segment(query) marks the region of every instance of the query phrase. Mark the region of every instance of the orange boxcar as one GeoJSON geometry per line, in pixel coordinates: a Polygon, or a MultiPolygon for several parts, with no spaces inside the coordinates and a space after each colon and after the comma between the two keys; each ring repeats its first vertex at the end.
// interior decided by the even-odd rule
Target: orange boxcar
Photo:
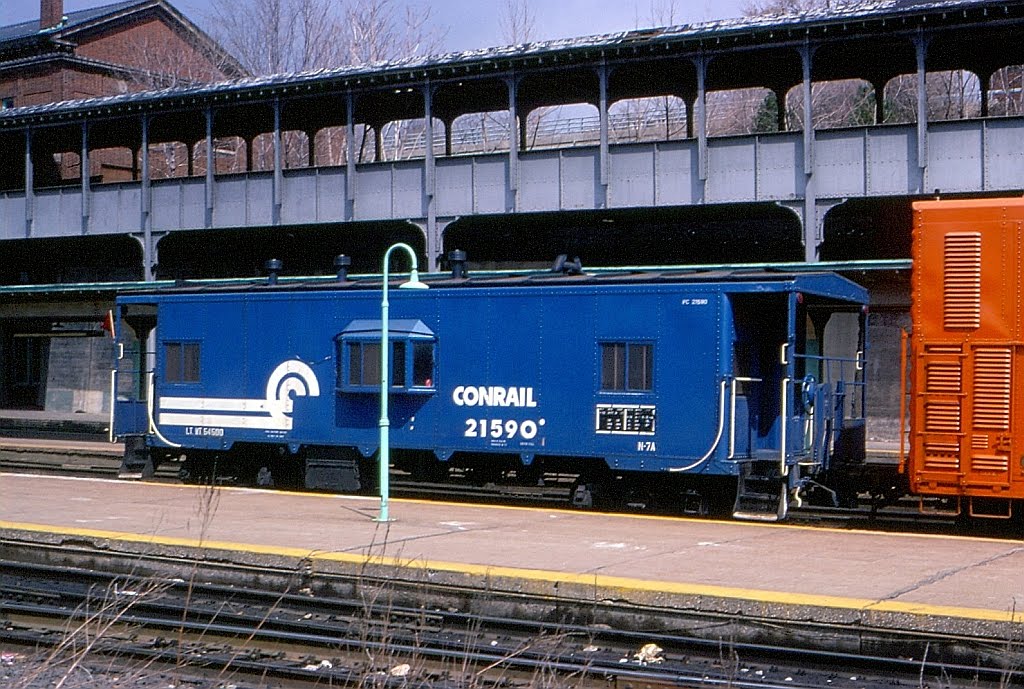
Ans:
{"type": "Polygon", "coordinates": [[[956,508],[977,516],[1010,517],[1015,500],[1024,499],[1024,380],[1024,343],[1022,339],[1022,255],[1024,251],[1024,198],[972,200],[914,202],[910,369],[910,419],[909,452],[905,466],[913,493],[956,498],[956,508]]]}

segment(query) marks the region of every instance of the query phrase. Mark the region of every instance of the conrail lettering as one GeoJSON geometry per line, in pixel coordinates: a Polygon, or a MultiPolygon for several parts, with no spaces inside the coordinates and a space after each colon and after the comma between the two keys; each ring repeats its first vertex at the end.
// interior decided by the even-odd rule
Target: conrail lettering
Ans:
{"type": "Polygon", "coordinates": [[[532,387],[471,386],[459,386],[454,389],[452,396],[453,402],[458,406],[515,407],[536,407],[537,403],[534,397],[534,391],[532,387]]]}

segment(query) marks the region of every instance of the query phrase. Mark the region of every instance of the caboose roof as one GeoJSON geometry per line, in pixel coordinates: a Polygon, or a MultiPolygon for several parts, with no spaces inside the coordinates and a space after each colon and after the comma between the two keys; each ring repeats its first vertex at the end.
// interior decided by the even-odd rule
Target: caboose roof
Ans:
{"type": "MultiPolygon", "coordinates": [[[[464,278],[454,278],[450,273],[421,275],[421,279],[432,288],[438,290],[558,289],[608,286],[681,285],[726,292],[796,292],[860,304],[868,303],[867,289],[833,272],[790,270],[760,266],[756,267],[680,267],[589,269],[577,275],[558,272],[516,271],[503,273],[475,272],[464,278]]],[[[280,277],[275,285],[264,279],[203,280],[135,284],[143,288],[120,292],[121,302],[150,302],[167,298],[207,295],[246,295],[318,292],[342,292],[380,290],[381,275],[358,275],[344,281],[331,277],[280,277]]],[[[406,278],[392,275],[392,285],[400,284],[406,278]]]]}

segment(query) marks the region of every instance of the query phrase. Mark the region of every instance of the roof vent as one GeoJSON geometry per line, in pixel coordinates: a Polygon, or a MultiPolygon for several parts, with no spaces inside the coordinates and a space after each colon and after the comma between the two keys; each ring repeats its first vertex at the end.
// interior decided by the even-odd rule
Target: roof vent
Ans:
{"type": "Polygon", "coordinates": [[[452,277],[458,279],[468,278],[468,274],[466,269],[467,253],[463,250],[454,250],[449,253],[448,257],[451,267],[452,277]]]}
{"type": "Polygon", "coordinates": [[[352,261],[351,257],[342,254],[335,257],[334,264],[337,274],[337,282],[346,282],[348,279],[348,271],[351,265],[352,261]]]}
{"type": "Polygon", "coordinates": [[[563,254],[558,256],[553,263],[551,271],[556,273],[560,272],[569,275],[578,275],[582,273],[582,265],[579,257],[574,257],[572,261],[567,260],[567,255],[563,254]]]}
{"type": "Polygon", "coordinates": [[[271,259],[265,262],[265,268],[268,274],[267,277],[267,285],[276,285],[278,281],[278,275],[283,268],[283,262],[279,259],[271,259]]]}

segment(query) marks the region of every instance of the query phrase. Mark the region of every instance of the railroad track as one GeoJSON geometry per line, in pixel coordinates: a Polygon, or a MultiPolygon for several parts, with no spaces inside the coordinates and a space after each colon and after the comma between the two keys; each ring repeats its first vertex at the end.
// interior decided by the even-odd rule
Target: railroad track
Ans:
{"type": "MultiPolygon", "coordinates": [[[[1019,642],[1002,645],[962,636],[886,633],[751,619],[746,620],[603,602],[578,610],[561,606],[557,618],[541,622],[499,614],[477,614],[424,602],[481,594],[419,584],[418,600],[410,600],[388,580],[369,577],[346,581],[337,575],[297,576],[295,571],[277,573],[292,585],[276,590],[243,582],[274,579],[266,570],[229,572],[220,564],[217,579],[230,575],[236,583],[209,583],[209,575],[198,562],[187,579],[101,571],[67,565],[68,558],[94,563],[95,554],[78,549],[61,553],[62,566],[0,560],[0,644],[50,648],[50,660],[88,648],[92,661],[116,658],[120,665],[205,674],[238,682],[290,682],[289,686],[417,686],[429,689],[548,686],[603,687],[888,687],[900,685],[986,688],[1011,685],[1023,678],[1016,669],[1024,660],[1019,642]],[[660,620],[655,629],[614,628],[606,622],[622,619],[625,612],[631,620],[660,620]],[[358,591],[360,595],[340,596],[337,591],[358,591]]],[[[132,571],[159,570],[168,564],[133,556],[132,571]]],[[[520,593],[518,605],[531,605],[520,593]]],[[[466,608],[486,607],[477,600],[466,608]]]]}
{"type": "MultiPolygon", "coordinates": [[[[789,521],[793,523],[842,528],[946,534],[963,533],[964,528],[953,516],[937,511],[921,513],[917,500],[909,500],[901,504],[876,511],[869,506],[853,509],[810,506],[791,509],[789,521]]],[[[91,449],[77,449],[72,442],[65,447],[56,447],[41,441],[23,445],[0,443],[0,471],[86,477],[116,478],[121,459],[120,445],[111,445],[109,450],[96,443],[90,445],[91,449]]],[[[571,503],[572,481],[553,481],[544,487],[503,486],[491,484],[482,486],[455,481],[442,484],[425,483],[406,480],[398,473],[391,478],[392,495],[398,497],[414,497],[427,499],[440,496],[445,500],[492,503],[513,502],[520,505],[567,505],[571,503]]],[[[1002,523],[989,520],[972,526],[972,532],[995,537],[1016,537],[1002,528],[1002,523]]],[[[178,464],[164,464],[157,468],[154,482],[179,483],[178,464]]],[[[647,512],[645,505],[625,505],[619,510],[626,512],[647,512]]]]}

